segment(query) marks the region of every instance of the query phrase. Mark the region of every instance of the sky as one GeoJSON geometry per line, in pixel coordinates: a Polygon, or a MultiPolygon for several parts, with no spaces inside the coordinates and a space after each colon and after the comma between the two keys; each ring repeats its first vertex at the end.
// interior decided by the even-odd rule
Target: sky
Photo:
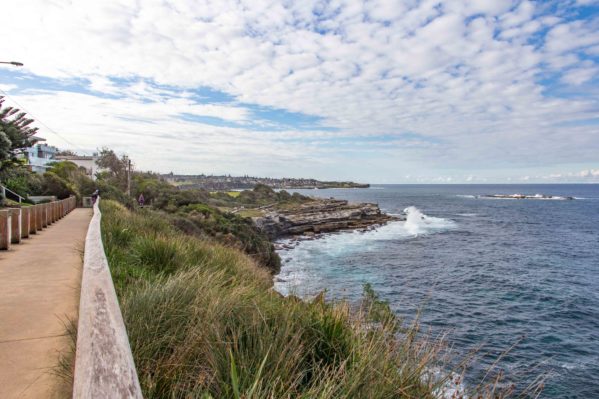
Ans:
{"type": "Polygon", "coordinates": [[[7,104],[20,106],[36,119],[40,134],[49,144],[87,154],[107,146],[134,159],[136,169],[187,174],[221,174],[312,178],[380,183],[510,183],[599,182],[599,0],[533,1],[502,0],[442,1],[334,0],[330,1],[192,0],[163,1],[153,0],[21,0],[3,5],[0,15],[0,61],[21,61],[24,68],[0,64],[0,95],[8,95],[7,104]]]}

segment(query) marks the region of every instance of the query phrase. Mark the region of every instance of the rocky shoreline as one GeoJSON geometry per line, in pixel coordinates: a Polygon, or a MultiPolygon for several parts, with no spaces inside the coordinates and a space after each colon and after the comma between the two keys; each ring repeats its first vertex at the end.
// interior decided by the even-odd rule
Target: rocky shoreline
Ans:
{"type": "Polygon", "coordinates": [[[382,212],[377,204],[369,203],[350,203],[345,200],[341,200],[331,199],[316,200],[287,209],[277,209],[268,211],[262,216],[252,218],[257,227],[267,234],[273,240],[279,238],[292,236],[311,237],[323,233],[327,233],[344,230],[367,230],[394,220],[402,220],[401,218],[389,215],[382,212]]]}

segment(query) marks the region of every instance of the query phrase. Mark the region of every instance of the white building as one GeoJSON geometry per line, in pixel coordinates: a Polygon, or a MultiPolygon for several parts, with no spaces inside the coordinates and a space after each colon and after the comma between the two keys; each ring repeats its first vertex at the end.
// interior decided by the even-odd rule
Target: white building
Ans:
{"type": "Polygon", "coordinates": [[[55,157],[58,150],[56,147],[45,145],[47,144],[35,144],[35,145],[26,149],[24,155],[26,156],[30,170],[34,172],[42,174],[48,169],[48,164],[56,161],[55,157]]]}

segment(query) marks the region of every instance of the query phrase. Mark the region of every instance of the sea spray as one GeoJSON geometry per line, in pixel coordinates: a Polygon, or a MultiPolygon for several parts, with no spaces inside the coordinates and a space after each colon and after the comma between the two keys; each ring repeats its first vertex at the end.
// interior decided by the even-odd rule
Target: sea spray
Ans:
{"type": "Polygon", "coordinates": [[[407,233],[413,236],[417,236],[445,230],[456,228],[456,223],[451,220],[428,216],[423,213],[417,208],[413,206],[411,206],[404,209],[404,213],[406,214],[406,220],[404,224],[404,228],[407,233]]]}

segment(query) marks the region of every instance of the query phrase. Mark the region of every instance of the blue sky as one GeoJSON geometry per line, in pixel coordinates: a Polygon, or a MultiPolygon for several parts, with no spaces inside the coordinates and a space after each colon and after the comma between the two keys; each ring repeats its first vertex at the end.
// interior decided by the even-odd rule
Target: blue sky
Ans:
{"type": "Polygon", "coordinates": [[[40,132],[53,145],[88,153],[105,146],[130,155],[139,169],[183,173],[221,173],[345,179],[376,183],[599,182],[599,2],[591,0],[543,1],[386,1],[202,1],[180,0],[175,2],[115,0],[98,2],[25,0],[0,14],[4,37],[0,45],[0,61],[21,60],[26,67],[0,66],[0,89],[41,121],[40,132]]]}

